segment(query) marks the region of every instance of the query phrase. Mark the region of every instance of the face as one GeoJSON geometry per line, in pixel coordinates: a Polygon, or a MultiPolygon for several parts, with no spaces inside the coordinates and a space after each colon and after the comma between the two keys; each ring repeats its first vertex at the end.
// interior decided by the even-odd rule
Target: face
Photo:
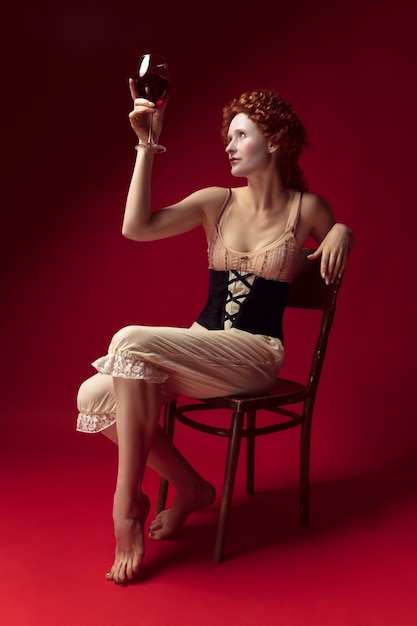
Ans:
{"type": "Polygon", "coordinates": [[[270,162],[271,158],[271,154],[275,149],[270,143],[270,141],[263,136],[258,127],[245,113],[238,113],[232,120],[229,127],[228,138],[229,142],[226,148],[229,158],[231,166],[231,173],[235,176],[247,176],[253,173],[264,170],[270,162]]]}

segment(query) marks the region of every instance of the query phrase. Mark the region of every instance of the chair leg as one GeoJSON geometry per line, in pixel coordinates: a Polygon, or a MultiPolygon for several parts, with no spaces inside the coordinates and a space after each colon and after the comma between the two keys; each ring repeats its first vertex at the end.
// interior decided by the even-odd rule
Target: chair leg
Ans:
{"type": "Polygon", "coordinates": [[[156,508],[156,512],[157,514],[164,510],[166,506],[168,491],[169,484],[167,480],[162,477],[160,479],[160,483],[158,496],[156,508]]]}
{"type": "Polygon", "coordinates": [[[310,454],[311,432],[311,417],[305,419],[301,427],[300,452],[300,516],[301,522],[305,524],[309,523],[310,517],[310,454]]]}
{"type": "Polygon", "coordinates": [[[255,463],[255,437],[254,433],[255,427],[256,411],[251,411],[247,413],[247,428],[246,451],[246,489],[247,495],[254,495],[255,491],[254,483],[255,463]]]}
{"type": "Polygon", "coordinates": [[[213,559],[215,563],[221,563],[223,559],[232,498],[239,456],[243,425],[244,414],[239,412],[234,412],[232,418],[231,434],[229,438],[223,490],[217,531],[213,559]]]}
{"type": "MultiPolygon", "coordinates": [[[[168,436],[171,441],[173,440],[175,421],[176,407],[176,400],[173,401],[165,405],[164,412],[164,430],[168,436]]],[[[169,483],[165,478],[161,477],[158,498],[156,508],[156,512],[158,513],[165,509],[168,492],[169,483]]]]}

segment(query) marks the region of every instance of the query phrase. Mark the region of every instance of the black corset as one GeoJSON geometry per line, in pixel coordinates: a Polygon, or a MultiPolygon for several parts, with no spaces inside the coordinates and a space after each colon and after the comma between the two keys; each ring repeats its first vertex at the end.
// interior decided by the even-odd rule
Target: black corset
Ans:
{"type": "Polygon", "coordinates": [[[221,330],[227,327],[232,327],[252,333],[276,337],[283,341],[282,319],[291,283],[269,280],[243,272],[210,270],[209,281],[209,290],[207,303],[197,319],[198,323],[210,330],[221,330]],[[234,296],[229,286],[236,281],[241,282],[241,290],[238,299],[234,296]],[[232,299],[237,305],[237,310],[232,316],[227,309],[227,305],[232,299]]]}

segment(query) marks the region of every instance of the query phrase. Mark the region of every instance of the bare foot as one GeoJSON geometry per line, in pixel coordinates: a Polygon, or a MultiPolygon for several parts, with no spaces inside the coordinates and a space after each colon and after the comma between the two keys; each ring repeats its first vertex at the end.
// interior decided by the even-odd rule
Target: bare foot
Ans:
{"type": "Polygon", "coordinates": [[[177,492],[170,509],[161,511],[151,523],[150,528],[149,537],[155,540],[163,539],[172,535],[184,522],[191,513],[195,511],[206,507],[213,503],[216,497],[216,492],[214,488],[210,483],[203,481],[200,485],[191,489],[177,492]]]}
{"type": "Polygon", "coordinates": [[[144,532],[143,532],[145,521],[149,513],[150,505],[148,497],[143,494],[140,497],[137,516],[126,518],[114,516],[114,524],[116,544],[115,553],[115,560],[110,570],[106,574],[106,579],[119,584],[125,584],[129,582],[133,582],[138,572],[144,556],[144,532]]]}

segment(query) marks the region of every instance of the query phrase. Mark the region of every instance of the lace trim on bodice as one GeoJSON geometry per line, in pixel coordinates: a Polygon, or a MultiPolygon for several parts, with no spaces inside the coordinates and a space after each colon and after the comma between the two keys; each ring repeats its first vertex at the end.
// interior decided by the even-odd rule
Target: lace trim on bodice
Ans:
{"type": "Polygon", "coordinates": [[[260,249],[250,252],[240,252],[229,247],[224,241],[221,230],[221,221],[226,209],[230,203],[232,194],[230,193],[221,211],[217,222],[214,234],[208,246],[208,256],[209,268],[218,271],[232,271],[247,272],[271,280],[278,280],[291,283],[297,270],[301,249],[295,237],[295,233],[301,208],[302,194],[300,194],[299,202],[294,204],[290,214],[285,232],[275,241],[260,249]]]}

